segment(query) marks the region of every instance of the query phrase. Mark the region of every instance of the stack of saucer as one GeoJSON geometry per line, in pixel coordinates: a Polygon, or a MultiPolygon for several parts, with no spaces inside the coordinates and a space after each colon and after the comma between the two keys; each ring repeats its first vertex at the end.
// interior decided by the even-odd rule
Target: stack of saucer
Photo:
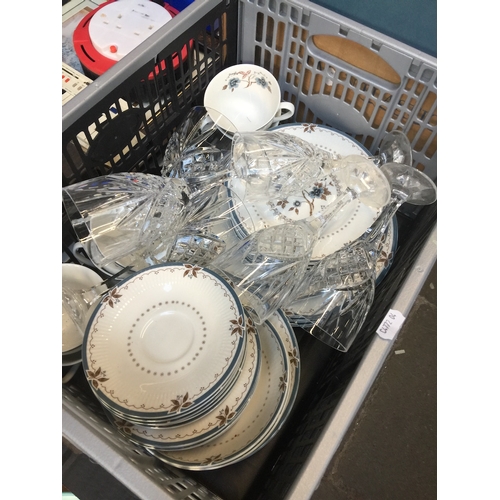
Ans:
{"type": "Polygon", "coordinates": [[[224,280],[208,270],[193,266],[174,263],[151,267],[122,281],[95,310],[87,328],[83,343],[83,365],[89,382],[101,404],[115,416],[140,425],[173,426],[196,420],[219,405],[236,383],[246,358],[247,337],[246,320],[242,306],[233,290],[224,280]]]}
{"type": "Polygon", "coordinates": [[[149,449],[170,451],[187,449],[202,445],[215,438],[236,422],[242,412],[247,405],[255,390],[257,384],[261,361],[260,354],[261,345],[251,319],[247,318],[247,338],[245,357],[238,374],[237,379],[225,397],[215,406],[209,406],[207,410],[200,412],[192,418],[182,417],[181,413],[177,414],[178,419],[173,418],[165,422],[142,424],[119,416],[108,411],[108,416],[121,433],[137,444],[149,449]]]}
{"type": "Polygon", "coordinates": [[[259,378],[253,396],[236,421],[213,439],[194,447],[186,447],[175,450],[166,450],[156,447],[146,448],[149,453],[169,465],[188,470],[213,470],[242,461],[263,448],[278,432],[288,417],[296,399],[300,376],[300,358],[297,342],[292,329],[284,313],[280,310],[273,314],[269,320],[256,328],[256,334],[261,340],[261,364],[259,378]]]}
{"type": "Polygon", "coordinates": [[[288,414],[295,399],[299,381],[299,357],[296,339],[285,315],[280,311],[262,325],[256,325],[246,313],[231,285],[211,270],[187,264],[170,263],[148,268],[123,280],[95,310],[87,328],[83,343],[83,367],[90,386],[118,431],[162,460],[174,460],[179,467],[192,468],[192,463],[183,464],[175,455],[189,450],[197,457],[206,448],[226,441],[233,428],[243,436],[236,441],[236,450],[224,451],[219,466],[240,460],[259,449],[276,433],[288,414]]]}

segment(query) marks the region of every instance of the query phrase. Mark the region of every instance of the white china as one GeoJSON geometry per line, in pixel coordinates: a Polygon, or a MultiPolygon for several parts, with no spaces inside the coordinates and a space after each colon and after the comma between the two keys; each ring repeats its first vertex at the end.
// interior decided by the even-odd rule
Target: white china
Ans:
{"type": "Polygon", "coordinates": [[[257,383],[261,360],[260,351],[260,341],[250,318],[247,317],[247,344],[245,352],[245,360],[240,370],[238,380],[224,400],[215,408],[194,421],[167,428],[159,426],[157,427],[135,424],[123,419],[112,418],[113,422],[120,432],[142,446],[165,450],[186,449],[203,444],[210,440],[215,438],[234,424],[242,411],[246,406],[253,394],[257,383]]]}
{"type": "MultiPolygon", "coordinates": [[[[338,183],[335,175],[331,174],[315,182],[310,191],[302,197],[289,198],[285,200],[276,199],[265,202],[256,202],[245,205],[252,217],[252,221],[256,230],[287,223],[305,218],[322,212],[324,208],[335,201],[340,193],[338,183]]],[[[327,223],[314,247],[311,260],[317,260],[333,253],[348,243],[357,239],[377,219],[379,212],[363,204],[358,200],[354,200],[341,209],[335,217],[327,223]]],[[[228,184],[239,195],[244,196],[245,186],[239,179],[231,179],[228,184]]]]}
{"type": "Polygon", "coordinates": [[[295,108],[291,102],[281,102],[281,92],[279,84],[275,77],[267,70],[259,66],[251,64],[239,64],[227,68],[218,73],[210,82],[205,92],[204,103],[212,120],[216,121],[221,128],[231,133],[238,132],[249,132],[268,129],[289,118],[293,115],[295,108]]]}
{"type": "Polygon", "coordinates": [[[223,387],[239,368],[246,343],[245,317],[242,306],[232,288],[214,272],[196,266],[172,263],[151,267],[122,281],[96,309],[85,334],[83,349],[83,366],[88,380],[98,398],[109,407],[131,417],[156,418],[171,414],[191,414],[223,387]]]}
{"type": "Polygon", "coordinates": [[[280,309],[271,316],[268,321],[275,329],[285,347],[288,361],[287,376],[282,380],[282,384],[287,385],[287,392],[284,403],[281,408],[277,418],[274,420],[273,425],[269,426],[267,433],[263,433],[260,439],[256,441],[253,448],[245,453],[254,453],[263,447],[269,440],[273,438],[280,429],[288,417],[293,407],[298,392],[300,377],[300,355],[298,343],[291,324],[283,311],[280,309]]]}
{"type": "Polygon", "coordinates": [[[321,125],[306,123],[302,124],[288,124],[275,127],[273,130],[280,131],[300,138],[311,143],[315,146],[322,149],[339,158],[351,155],[360,155],[368,158],[370,154],[366,148],[349,136],[337,130],[321,125]]]}
{"type": "MultiPolygon", "coordinates": [[[[126,411],[124,412],[111,405],[96,394],[102,405],[106,410],[116,418],[123,420],[129,423],[150,428],[174,428],[181,425],[193,423],[203,416],[219,406],[226,397],[227,397],[239,378],[241,367],[245,359],[245,350],[242,349],[240,358],[234,365],[233,374],[229,377],[208,397],[204,400],[191,405],[176,409],[156,414],[132,415],[126,411]]],[[[183,398],[182,402],[192,403],[187,399],[183,398]]]]}
{"type": "Polygon", "coordinates": [[[294,402],[299,383],[300,363],[297,343],[292,329],[282,312],[276,312],[269,321],[257,327],[262,347],[261,371],[254,395],[234,425],[227,431],[204,445],[189,450],[168,452],[150,449],[150,453],[166,463],[180,468],[192,470],[211,470],[241,461],[262,448],[276,433],[288,415],[294,402]]]}
{"type": "MultiPolygon", "coordinates": [[[[77,264],[69,263],[62,263],[62,286],[75,290],[83,290],[98,285],[102,282],[102,278],[94,271],[86,267],[77,264]]],[[[66,354],[71,355],[77,347],[79,352],[83,341],[82,335],[77,327],[73,322],[70,316],[62,306],[62,351],[64,356],[66,354]]],[[[67,362],[76,358],[68,356],[65,361],[67,362]]],[[[63,355],[63,366],[65,362],[63,355]]],[[[79,360],[81,361],[81,355],[79,360]]]]}

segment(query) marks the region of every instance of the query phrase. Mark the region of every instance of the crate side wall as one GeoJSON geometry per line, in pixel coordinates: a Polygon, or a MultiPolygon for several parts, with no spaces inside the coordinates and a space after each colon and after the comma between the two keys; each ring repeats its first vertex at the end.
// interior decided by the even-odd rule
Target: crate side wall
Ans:
{"type": "Polygon", "coordinates": [[[376,32],[364,28],[358,24],[310,2],[241,0],[240,14],[245,20],[241,27],[239,61],[261,65],[270,71],[278,78],[285,100],[291,100],[297,109],[291,121],[325,124],[351,135],[375,154],[385,135],[392,130],[402,130],[411,141],[413,152],[413,165],[435,180],[437,176],[437,67],[435,59],[376,32]]]}

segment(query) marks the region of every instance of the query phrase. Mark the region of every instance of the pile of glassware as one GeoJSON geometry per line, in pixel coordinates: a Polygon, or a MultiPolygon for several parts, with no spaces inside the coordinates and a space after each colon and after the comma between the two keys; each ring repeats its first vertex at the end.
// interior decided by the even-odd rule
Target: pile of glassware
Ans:
{"type": "MultiPolygon", "coordinates": [[[[153,266],[169,263],[180,263],[213,272],[228,282],[256,325],[262,325],[278,311],[284,311],[293,326],[299,326],[335,349],[347,351],[360,329],[373,302],[383,244],[397,211],[402,204],[427,205],[436,201],[436,186],[428,176],[412,167],[411,148],[405,134],[396,131],[388,134],[376,157],[364,153],[339,155],[287,130],[286,126],[271,130],[230,134],[211,118],[206,107],[194,107],[173,134],[167,146],[161,175],[138,173],[116,173],[85,181],[63,188],[63,203],[81,246],[94,266],[108,275],[129,267],[123,278],[153,266]]],[[[297,127],[310,132],[316,126],[304,124],[297,127]]]]}

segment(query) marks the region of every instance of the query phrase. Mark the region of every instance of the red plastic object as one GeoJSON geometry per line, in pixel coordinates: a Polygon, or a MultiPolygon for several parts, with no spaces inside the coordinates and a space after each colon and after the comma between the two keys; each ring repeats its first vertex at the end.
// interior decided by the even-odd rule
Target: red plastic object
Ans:
{"type": "MultiPolygon", "coordinates": [[[[99,53],[94,47],[91,40],[89,32],[89,25],[92,18],[101,8],[116,1],[117,0],[108,0],[92,11],[83,18],[75,29],[73,36],[73,42],[75,51],[83,67],[89,75],[88,76],[96,78],[112,67],[117,62],[106,57],[99,53]]],[[[171,14],[172,18],[180,12],[165,2],[164,4],[165,9],[171,14]]],[[[155,74],[157,75],[166,69],[165,61],[161,61],[155,68],[155,74]]],[[[188,56],[188,51],[187,46],[184,46],[181,51],[182,62],[186,60],[188,56]]],[[[178,54],[173,54],[173,62],[175,71],[180,65],[178,54]]],[[[151,73],[148,78],[153,80],[153,73],[151,73]]],[[[195,43],[191,40],[190,45],[195,43]]]]}

